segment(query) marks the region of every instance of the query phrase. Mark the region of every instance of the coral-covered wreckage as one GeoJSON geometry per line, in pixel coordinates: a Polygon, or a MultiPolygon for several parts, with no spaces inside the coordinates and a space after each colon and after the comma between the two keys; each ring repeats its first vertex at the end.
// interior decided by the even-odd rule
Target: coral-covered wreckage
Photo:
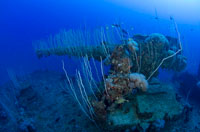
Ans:
{"type": "MultiPolygon", "coordinates": [[[[94,92],[94,96],[85,93],[82,84],[81,76],[79,72],[77,72],[78,80],[80,83],[80,89],[83,101],[78,100],[76,95],[73,96],[78,102],[82,110],[88,117],[91,120],[99,127],[105,131],[123,131],[128,129],[134,131],[142,131],[146,130],[151,131],[157,131],[168,128],[169,130],[168,122],[175,121],[183,117],[184,112],[184,108],[182,104],[176,100],[176,95],[172,86],[163,84],[156,78],[159,73],[159,68],[177,71],[180,71],[184,69],[186,65],[186,59],[182,54],[180,48],[182,48],[177,38],[161,35],[163,34],[155,33],[148,35],[143,35],[137,34],[127,38],[121,37],[118,43],[111,42],[112,36],[108,36],[105,32],[101,31],[99,36],[104,38],[98,41],[90,40],[99,44],[89,44],[81,44],[83,42],[88,42],[84,36],[88,35],[87,33],[83,33],[70,31],[64,31],[60,37],[56,36],[53,39],[52,37],[47,41],[40,41],[40,45],[44,44],[50,46],[41,46],[36,48],[36,53],[39,58],[54,55],[62,56],[63,55],[74,56],[84,58],[93,59],[101,62],[102,81],[97,85],[99,89],[94,92]],[[103,65],[110,65],[109,73],[105,75],[103,69],[103,65]],[[81,102],[85,102],[86,106],[81,106],[81,102]],[[70,43],[80,43],[79,45],[73,45],[70,43]]],[[[66,72],[66,76],[70,86],[73,88],[70,79],[66,72]]],[[[94,35],[98,36],[98,32],[94,35]]],[[[72,89],[72,93],[76,91],[72,89]]]]}

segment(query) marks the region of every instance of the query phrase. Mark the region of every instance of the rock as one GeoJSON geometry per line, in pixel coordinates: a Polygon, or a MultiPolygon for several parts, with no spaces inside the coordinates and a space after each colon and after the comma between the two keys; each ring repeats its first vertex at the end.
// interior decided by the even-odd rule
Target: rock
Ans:
{"type": "Polygon", "coordinates": [[[28,87],[23,89],[20,91],[20,92],[18,97],[17,97],[19,105],[25,110],[31,110],[35,108],[37,108],[41,105],[39,104],[40,100],[39,95],[32,87],[28,87]]]}
{"type": "MultiPolygon", "coordinates": [[[[141,121],[137,120],[137,115],[136,115],[134,107],[132,107],[132,109],[131,107],[127,113],[125,112],[124,111],[124,110],[117,109],[116,111],[110,113],[108,116],[107,122],[112,125],[108,126],[111,128],[112,127],[114,128],[112,129],[117,128],[117,129],[123,127],[125,128],[127,126],[135,126],[141,121]]],[[[123,107],[127,107],[125,108],[130,107],[132,106],[130,105],[132,104],[128,103],[124,105],[127,105],[123,107]]]]}
{"type": "Polygon", "coordinates": [[[180,103],[176,101],[176,97],[172,87],[162,85],[162,87],[152,87],[151,90],[149,90],[148,94],[143,94],[139,95],[136,97],[137,105],[137,112],[140,117],[145,118],[146,121],[154,121],[158,119],[168,119],[170,120],[179,115],[182,113],[183,107],[180,103]]]}
{"type": "Polygon", "coordinates": [[[176,100],[176,96],[174,91],[172,87],[168,85],[164,85],[163,84],[159,85],[151,85],[147,92],[145,93],[137,93],[134,98],[133,98],[128,102],[124,104],[122,109],[117,109],[114,111],[108,114],[107,123],[108,121],[109,127],[108,125],[109,130],[114,131],[112,130],[118,131],[122,130],[130,129],[134,127],[138,130],[141,131],[150,130],[154,131],[158,131],[163,128],[164,128],[166,122],[168,121],[173,122],[171,121],[175,121],[181,116],[184,107],[176,100]]]}

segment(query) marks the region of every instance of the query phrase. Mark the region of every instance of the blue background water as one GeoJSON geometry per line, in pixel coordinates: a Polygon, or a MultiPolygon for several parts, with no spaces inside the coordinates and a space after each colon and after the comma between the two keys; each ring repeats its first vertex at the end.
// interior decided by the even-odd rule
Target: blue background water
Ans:
{"type": "Polygon", "coordinates": [[[174,36],[175,32],[172,23],[169,18],[173,16],[178,24],[179,29],[182,37],[181,37],[183,44],[185,54],[188,58],[188,65],[187,69],[192,73],[196,73],[198,64],[200,61],[200,53],[199,55],[200,47],[199,43],[200,41],[200,15],[198,15],[200,12],[200,2],[196,0],[163,0],[161,3],[160,0],[138,0],[134,1],[128,0],[123,0],[123,2],[119,0],[51,0],[7,0],[5,1],[1,0],[0,3],[0,84],[8,80],[7,69],[12,69],[17,72],[21,71],[26,73],[40,69],[53,69],[57,70],[61,69],[61,57],[53,57],[40,59],[37,59],[32,46],[32,42],[35,40],[42,39],[52,34],[58,33],[62,29],[78,28],[81,26],[86,25],[86,27],[98,27],[115,23],[116,22],[120,22],[127,30],[133,27],[133,33],[142,33],[147,34],[157,32],[174,36]],[[155,19],[156,16],[155,9],[157,10],[158,20],[155,19]]]}

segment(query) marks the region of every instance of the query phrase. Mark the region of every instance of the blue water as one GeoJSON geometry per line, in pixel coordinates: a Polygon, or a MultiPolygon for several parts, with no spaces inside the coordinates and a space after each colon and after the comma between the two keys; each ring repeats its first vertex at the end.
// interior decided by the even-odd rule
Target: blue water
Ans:
{"type": "Polygon", "coordinates": [[[120,1],[115,2],[107,0],[94,0],[96,1],[88,0],[84,1],[78,0],[69,1],[61,0],[58,1],[54,0],[33,0],[27,1],[21,0],[17,1],[11,0],[0,2],[0,40],[1,44],[0,53],[0,83],[4,82],[8,79],[6,69],[8,68],[15,69],[15,71],[21,70],[25,72],[30,72],[39,68],[43,68],[50,63],[52,68],[56,68],[52,62],[56,60],[46,59],[41,61],[36,58],[32,46],[32,41],[44,38],[52,34],[57,34],[60,30],[65,29],[77,28],[85,25],[89,27],[99,27],[117,22],[123,23],[127,29],[133,27],[135,32],[144,33],[160,32],[166,34],[172,35],[176,34],[170,28],[171,23],[169,19],[170,15],[174,17],[177,22],[182,38],[182,42],[184,46],[184,51],[188,58],[188,67],[191,72],[195,73],[200,59],[198,52],[200,48],[198,44],[199,40],[200,26],[200,20],[198,14],[198,10],[193,9],[193,5],[197,6],[199,2],[193,0],[189,5],[188,13],[183,11],[186,2],[177,1],[177,2],[168,1],[169,5],[166,5],[166,8],[162,8],[163,6],[162,2],[152,1],[152,5],[148,2],[144,0],[144,2],[133,2],[127,5],[129,1],[119,2],[120,1]],[[159,18],[159,20],[155,20],[156,14],[159,18]],[[155,8],[157,8],[157,13],[155,13],[155,8]],[[168,14],[173,12],[174,14],[168,14]],[[185,15],[186,19],[183,19],[185,15]]]}
{"type": "MultiPolygon", "coordinates": [[[[197,74],[200,61],[200,15],[199,17],[200,9],[200,2],[197,0],[168,0],[170,1],[165,0],[162,2],[158,0],[142,0],[138,1],[124,0],[125,1],[113,0],[1,0],[0,3],[0,84],[3,84],[10,79],[7,72],[7,69],[11,69],[16,72],[16,74],[23,72],[25,74],[31,73],[37,70],[49,70],[62,71],[62,67],[61,60],[67,57],[62,57],[50,56],[52,57],[38,59],[34,51],[32,44],[34,41],[44,39],[51,35],[57,34],[63,29],[77,29],[81,27],[96,28],[103,27],[112,25],[114,23],[120,23],[126,31],[130,31],[134,34],[138,33],[147,34],[158,32],[165,35],[176,36],[176,33],[173,26],[173,22],[169,18],[173,17],[177,24],[181,36],[181,40],[183,47],[183,53],[187,58],[187,66],[184,71],[186,71],[192,74],[197,74]]],[[[173,71],[161,71],[160,78],[162,81],[170,80],[173,74],[173,71]]],[[[73,62],[68,65],[73,69],[68,71],[72,73],[76,70],[72,66],[78,62],[73,62]]]]}

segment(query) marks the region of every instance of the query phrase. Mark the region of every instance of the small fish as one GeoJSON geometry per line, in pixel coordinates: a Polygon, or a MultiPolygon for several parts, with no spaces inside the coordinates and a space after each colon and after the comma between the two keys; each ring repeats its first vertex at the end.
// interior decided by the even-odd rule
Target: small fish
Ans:
{"type": "Polygon", "coordinates": [[[121,25],[117,24],[112,24],[113,29],[114,27],[121,28],[121,25]]]}
{"type": "Polygon", "coordinates": [[[119,29],[122,34],[122,37],[127,37],[128,36],[128,32],[124,29],[122,28],[120,24],[112,24],[113,29],[115,27],[119,29]]]}
{"type": "Polygon", "coordinates": [[[156,17],[154,18],[157,20],[160,18],[156,17]]]}
{"type": "Polygon", "coordinates": [[[174,20],[175,19],[171,16],[170,15],[170,20],[174,20]]]}
{"type": "Polygon", "coordinates": [[[158,18],[157,9],[155,7],[155,16],[156,14],[155,18],[156,20],[160,19],[158,18]]]}

